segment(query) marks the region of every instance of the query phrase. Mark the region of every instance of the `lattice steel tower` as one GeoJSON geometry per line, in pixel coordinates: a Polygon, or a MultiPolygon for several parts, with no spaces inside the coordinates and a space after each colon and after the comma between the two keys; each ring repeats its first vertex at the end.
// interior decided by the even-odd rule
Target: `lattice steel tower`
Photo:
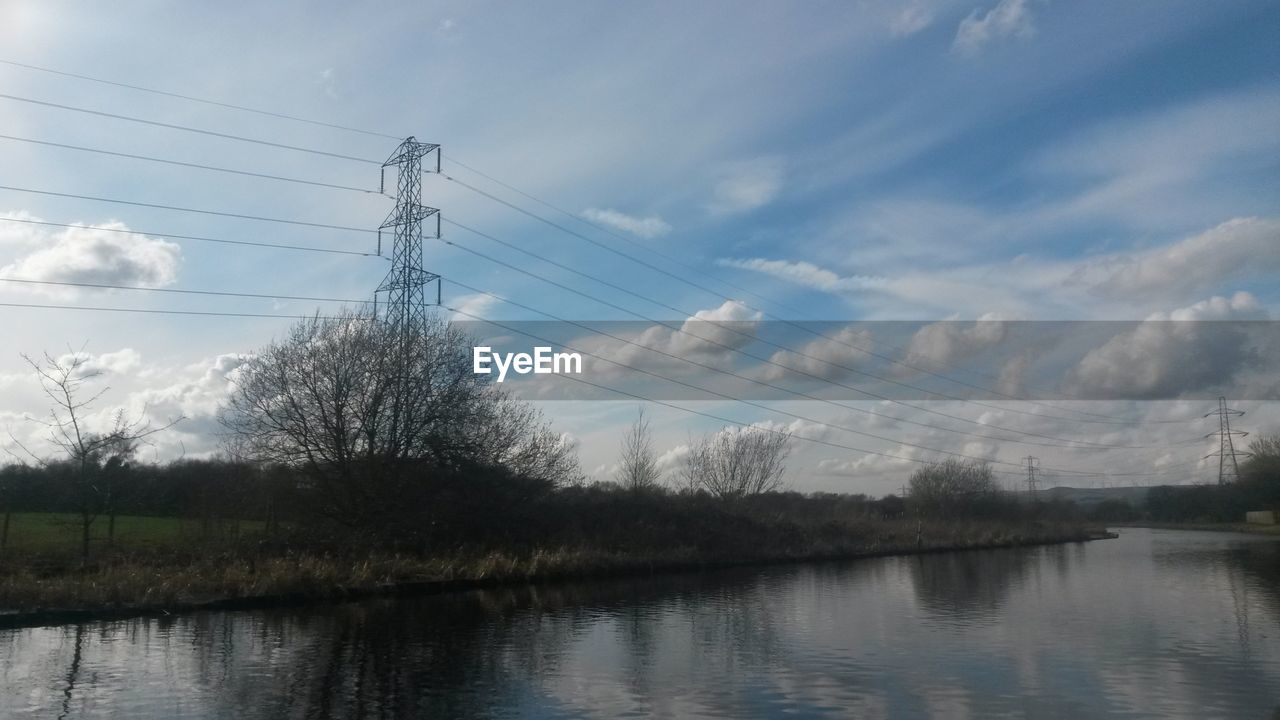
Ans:
{"type": "Polygon", "coordinates": [[[1026,461],[1027,481],[1026,479],[1030,499],[1034,501],[1038,499],[1038,480],[1037,475],[1039,458],[1032,456],[1027,456],[1023,459],[1026,461]]]}
{"type": "Polygon", "coordinates": [[[375,313],[386,322],[398,328],[406,337],[424,328],[429,306],[441,304],[440,276],[425,270],[423,266],[423,239],[440,238],[440,215],[437,209],[421,204],[423,160],[434,154],[434,168],[426,171],[440,173],[440,145],[421,143],[411,136],[402,142],[382,166],[382,191],[385,192],[385,169],[390,166],[397,166],[397,190],[395,207],[380,227],[378,233],[378,254],[382,255],[382,232],[392,229],[394,237],[390,270],[375,292],[375,313]],[[424,235],[424,224],[432,234],[424,235]],[[428,289],[433,283],[436,287],[433,294],[428,289]]]}
{"type": "Polygon", "coordinates": [[[1215,414],[1219,417],[1220,425],[1219,432],[1206,434],[1206,438],[1218,435],[1220,442],[1220,450],[1203,457],[1219,456],[1219,465],[1218,484],[1223,485],[1239,480],[1238,455],[1250,455],[1245,452],[1237,452],[1234,447],[1233,436],[1246,437],[1248,432],[1231,430],[1229,417],[1234,416],[1242,416],[1245,412],[1227,408],[1225,397],[1220,397],[1218,409],[1205,414],[1204,418],[1215,414]]]}

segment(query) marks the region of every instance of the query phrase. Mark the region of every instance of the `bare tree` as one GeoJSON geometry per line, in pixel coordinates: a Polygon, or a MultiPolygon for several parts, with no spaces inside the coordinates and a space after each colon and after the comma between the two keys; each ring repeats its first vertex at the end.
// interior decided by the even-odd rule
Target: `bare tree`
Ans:
{"type": "Polygon", "coordinates": [[[918,513],[926,516],[947,518],[967,514],[992,501],[1000,494],[990,466],[985,461],[967,460],[952,457],[942,462],[926,465],[915,471],[910,478],[909,501],[918,513]]]}
{"type": "Polygon", "coordinates": [[[14,467],[0,467],[0,498],[3,502],[3,518],[0,522],[0,553],[7,548],[13,508],[12,488],[14,467]]]}
{"type": "Polygon", "coordinates": [[[716,496],[730,499],[773,491],[782,487],[786,460],[790,451],[790,434],[755,426],[741,428],[725,428],[694,443],[684,461],[683,475],[690,487],[703,489],[716,496]]]}
{"type": "MultiPolygon", "coordinates": [[[[104,508],[109,508],[113,532],[115,507],[113,491],[115,476],[145,438],[171,427],[183,418],[177,418],[160,427],[153,427],[146,417],[145,409],[135,418],[128,417],[123,409],[113,412],[105,431],[92,431],[89,425],[90,406],[110,388],[104,387],[87,398],[82,395],[85,383],[99,375],[99,371],[86,367],[90,358],[82,352],[72,352],[58,359],[46,352],[40,361],[23,354],[23,358],[37,373],[43,391],[54,405],[47,420],[32,420],[47,427],[50,442],[63,452],[74,474],[75,501],[80,518],[82,563],[89,559],[92,525],[104,508]]],[[[49,463],[24,447],[28,455],[42,464],[49,463]]]]}
{"type": "Polygon", "coordinates": [[[645,417],[643,408],[641,408],[636,419],[623,437],[619,465],[616,475],[616,480],[622,487],[635,492],[644,492],[656,488],[661,480],[662,473],[658,466],[657,457],[654,450],[649,422],[645,417]]]}
{"type": "Polygon", "coordinates": [[[501,465],[517,473],[555,483],[571,481],[578,476],[575,450],[549,429],[539,412],[489,385],[489,377],[472,372],[471,337],[434,315],[420,331],[406,335],[366,313],[346,312],[335,318],[316,318],[297,323],[284,339],[267,346],[238,369],[234,391],[219,416],[239,452],[256,460],[303,470],[319,503],[318,510],[332,520],[351,525],[375,525],[379,519],[397,515],[422,482],[424,470],[457,468],[477,464],[501,465]]]}

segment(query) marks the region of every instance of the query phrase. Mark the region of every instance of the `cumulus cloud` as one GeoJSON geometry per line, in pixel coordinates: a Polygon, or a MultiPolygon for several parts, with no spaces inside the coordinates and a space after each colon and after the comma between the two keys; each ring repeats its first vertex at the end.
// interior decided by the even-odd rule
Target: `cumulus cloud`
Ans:
{"type": "Polygon", "coordinates": [[[0,268],[0,275],[37,280],[128,285],[155,287],[170,285],[176,281],[181,260],[180,245],[163,240],[132,232],[122,223],[113,221],[96,226],[78,226],[55,232],[33,231],[29,225],[21,232],[4,235],[4,244],[19,247],[20,256],[0,268]]]}
{"type": "Polygon", "coordinates": [[[837,293],[846,293],[881,286],[884,281],[880,278],[856,275],[852,276],[842,276],[832,271],[805,261],[772,260],[760,258],[743,259],[731,258],[721,258],[716,263],[722,266],[753,271],[769,275],[797,284],[826,292],[837,293]]]}
{"type": "Polygon", "coordinates": [[[217,420],[218,409],[232,393],[241,368],[252,356],[238,353],[226,353],[187,366],[169,377],[169,384],[149,387],[130,394],[128,402],[134,413],[145,413],[157,426],[180,417],[185,419],[167,431],[153,438],[154,442],[165,445],[163,455],[174,456],[184,453],[200,454],[211,452],[216,448],[221,428],[217,420]]]}
{"type": "Polygon", "coordinates": [[[632,216],[613,209],[589,208],[583,211],[582,216],[591,221],[647,239],[651,239],[668,234],[672,230],[672,226],[657,216],[641,217],[632,216]]]}
{"type": "Polygon", "coordinates": [[[142,355],[132,348],[123,348],[117,351],[95,355],[83,352],[67,353],[57,358],[57,362],[65,367],[79,360],[77,376],[82,378],[96,375],[119,374],[128,374],[141,367],[142,355]]]}
{"type": "Polygon", "coordinates": [[[964,55],[976,55],[991,43],[1009,38],[1026,39],[1034,35],[1035,31],[1028,0],[1000,0],[995,6],[983,13],[976,9],[960,23],[952,47],[956,53],[964,55]]]}
{"type": "Polygon", "coordinates": [[[863,454],[857,457],[825,458],[819,461],[816,466],[819,475],[860,478],[888,473],[901,475],[905,481],[907,474],[920,465],[911,459],[918,454],[915,448],[901,446],[897,448],[886,448],[883,454],[863,454]]]}
{"type": "Polygon", "coordinates": [[[1205,232],[1167,246],[1140,253],[1115,255],[1085,263],[1073,272],[1067,284],[1082,284],[1109,298],[1146,297],[1201,292],[1217,287],[1226,281],[1280,271],[1280,219],[1238,218],[1223,223],[1205,232]]]}
{"type": "Polygon", "coordinates": [[[1243,325],[1225,321],[1267,320],[1267,313],[1250,293],[1240,292],[1230,298],[1216,297],[1170,312],[1155,313],[1132,329],[1113,336],[1100,346],[1090,351],[1069,371],[1065,385],[1077,397],[1157,399],[1170,398],[1228,385],[1238,373],[1255,366],[1259,355],[1243,325]]]}
{"type": "Polygon", "coordinates": [[[700,310],[682,324],[681,333],[672,335],[673,348],[679,352],[719,354],[726,351],[719,345],[726,345],[735,349],[744,347],[754,340],[755,331],[763,315],[737,301],[727,300],[716,308],[700,310]]]}
{"type": "Polygon", "coordinates": [[[762,380],[773,382],[787,377],[798,378],[812,376],[830,381],[841,380],[853,374],[858,365],[868,359],[867,351],[872,350],[873,340],[870,330],[846,326],[831,337],[818,338],[802,346],[797,350],[778,350],[769,358],[773,364],[761,366],[759,374],[762,380]],[[801,374],[788,372],[788,368],[801,374]]]}
{"type": "Polygon", "coordinates": [[[784,175],[784,166],[779,158],[768,157],[728,164],[721,173],[713,188],[713,197],[707,208],[714,215],[732,215],[753,210],[772,202],[781,191],[784,175]]]}
{"type": "Polygon", "coordinates": [[[591,357],[584,357],[584,370],[596,378],[626,376],[644,380],[614,363],[649,370],[677,370],[683,373],[705,373],[710,372],[674,358],[685,358],[704,365],[729,363],[735,353],[755,341],[762,314],[730,299],[716,308],[700,310],[676,327],[660,324],[652,325],[637,333],[615,333],[617,339],[595,335],[575,340],[571,345],[595,356],[611,359],[613,363],[603,362],[591,357]]]}
{"type": "Polygon", "coordinates": [[[969,358],[1000,343],[1005,337],[1006,323],[998,313],[986,313],[972,323],[950,320],[924,325],[913,335],[904,352],[904,364],[936,372],[969,358]]]}
{"type": "Polygon", "coordinates": [[[691,447],[687,444],[681,444],[666,451],[660,454],[656,460],[656,465],[659,472],[669,479],[673,478],[679,472],[688,456],[691,451],[691,447]]]}

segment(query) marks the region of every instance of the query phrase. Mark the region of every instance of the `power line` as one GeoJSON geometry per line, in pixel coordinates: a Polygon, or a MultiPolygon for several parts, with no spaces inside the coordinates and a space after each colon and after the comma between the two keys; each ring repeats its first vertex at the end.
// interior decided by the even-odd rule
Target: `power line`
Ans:
{"type": "MultiPolygon", "coordinates": [[[[748,358],[776,366],[788,372],[803,375],[821,382],[845,388],[872,398],[889,402],[918,411],[966,423],[1026,436],[1071,443],[1088,442],[1052,436],[990,424],[982,423],[952,414],[915,405],[789,366],[678,328],[671,328],[748,358]]],[[[468,253],[575,294],[650,322],[658,323],[670,328],[667,324],[621,306],[481,252],[442,238],[442,242],[468,253]]],[[[457,222],[445,219],[445,223],[472,233],[570,272],[671,310],[689,315],[684,311],[548,259],[488,234],[457,222]]],[[[756,341],[854,373],[926,392],[922,388],[886,379],[876,375],[798,351],[776,343],[749,335],[707,319],[709,323],[756,341]]],[[[945,428],[936,428],[952,432],[963,432],[945,428]]],[[[894,416],[884,416],[898,421],[894,416]]],[[[1102,448],[1113,448],[1102,444],[1102,448]]]]}
{"type": "Polygon", "coordinates": [[[294,151],[370,164],[381,165],[380,161],[310,148],[291,145],[199,128],[162,122],[134,116],[124,115],[75,106],[0,93],[0,99],[4,99],[47,107],[159,127],[255,144],[294,151]]]}
{"type": "Polygon", "coordinates": [[[111,284],[0,277],[0,282],[98,289],[107,289],[182,294],[268,299],[365,304],[369,301],[341,298],[300,296],[222,291],[200,290],[118,285],[111,284]]]}
{"type": "Polygon", "coordinates": [[[185,240],[214,243],[332,254],[336,254],[387,259],[374,253],[370,253],[304,246],[260,242],[152,232],[141,230],[114,228],[80,224],[61,223],[31,219],[0,216],[0,221],[73,229],[84,229],[125,234],[137,234],[172,240],[185,240]]]}
{"type": "MultiPolygon", "coordinates": [[[[752,290],[711,274],[606,227],[544,200],[460,161],[451,155],[446,157],[451,163],[517,194],[574,220],[643,250],[696,274],[720,283],[737,291],[743,292],[799,315],[804,313],[777,300],[760,294],[752,290]]],[[[904,367],[963,385],[969,384],[892,358],[884,358],[904,367]]],[[[1032,401],[1033,405],[1109,420],[1114,419],[1099,414],[1032,401]]],[[[969,385],[976,388],[1015,400],[1023,401],[1019,398],[984,387],[969,385]]],[[[870,351],[858,346],[848,346],[876,356],[870,351]]],[[[817,336],[831,340],[836,340],[825,335],[811,331],[817,336]]]]}
{"type": "MultiPolygon", "coordinates": [[[[215,106],[372,136],[400,140],[399,136],[391,134],[362,129],[255,108],[116,81],[0,58],[0,63],[31,70],[103,84],[215,106]]],[[[598,224],[593,223],[451,157],[449,161],[469,171],[533,201],[637,247],[642,247],[656,255],[698,274],[781,307],[787,307],[781,303],[725,280],[712,276],[677,259],[648,247],[598,224]]],[[[376,160],[341,155],[238,136],[182,126],[159,123],[142,119],[7,95],[0,95],[9,99],[33,103],[80,112],[85,112],[125,120],[155,124],[176,129],[265,144],[290,149],[376,164],[376,160]]],[[[868,350],[816,332],[806,328],[801,328],[819,337],[877,356],[906,367],[953,382],[989,392],[996,391],[971,384],[921,368],[915,367],[891,357],[879,356],[868,350]]],[[[1100,418],[1107,417],[1098,414],[1029,401],[1034,405],[1100,418]]],[[[1048,416],[956,398],[963,402],[971,402],[997,410],[1044,417],[1048,416]]],[[[537,217],[476,188],[470,188],[515,209],[537,217]]],[[[1112,420],[1094,420],[1093,422],[1105,422],[1128,425],[1132,423],[1112,420]]],[[[1010,399],[1021,400],[1012,396],[1004,395],[1010,399]]],[[[1165,423],[1181,421],[1153,421],[1165,423]]],[[[600,246],[615,252],[611,247],[600,246]]],[[[580,236],[585,240],[592,241],[584,236],[580,236]]],[[[659,272],[667,272],[655,267],[659,272]]],[[[719,295],[703,287],[708,292],[719,295]]],[[[1087,420],[1076,420],[1082,422],[1091,422],[1087,420]]],[[[688,281],[673,275],[684,282],[688,281]]],[[[564,228],[560,229],[576,234],[564,228]]]]}
{"type": "MultiPolygon", "coordinates": [[[[629,370],[646,374],[722,397],[731,401],[754,406],[768,411],[786,415],[822,426],[839,429],[843,428],[764,406],[756,403],[695,386],[615,361],[569,346],[563,346],[567,349],[593,357],[629,370]]],[[[743,427],[751,427],[749,424],[698,411],[585,380],[566,373],[560,377],[641,400],[708,417],[743,427]]],[[[926,464],[930,461],[844,445],[761,427],[765,430],[778,434],[800,437],[805,440],[846,450],[926,464]]],[[[442,305],[446,310],[542,342],[553,342],[548,339],[460,309],[442,305]]],[[[962,457],[971,458],[967,455],[924,448],[934,452],[962,457]]],[[[896,441],[876,436],[870,436],[890,442],[896,441]]],[[[985,462],[985,458],[972,458],[985,462]]],[[[1006,465],[1002,461],[991,461],[1006,465]]]]}
{"type": "Polygon", "coordinates": [[[254,318],[301,319],[337,320],[341,318],[332,316],[310,315],[265,314],[255,313],[198,311],[107,307],[97,306],[64,305],[0,302],[0,307],[51,309],[60,310],[97,311],[173,315],[208,316],[254,318]]]}
{"type": "MultiPolygon", "coordinates": [[[[467,189],[513,210],[600,248],[697,289],[722,299],[738,303],[765,316],[801,330],[817,337],[917,371],[988,392],[997,392],[924,369],[915,367],[890,356],[883,355],[817,332],[800,324],[756,308],[659,267],[566,227],[486,191],[442,173],[443,177],[467,189]]],[[[1092,420],[1048,415],[992,405],[978,401],[929,390],[827,361],[790,348],[779,346],[783,349],[848,371],[870,376],[882,381],[938,396],[949,400],[971,404],[1004,412],[1068,421],[1128,425],[1133,423],[1113,420],[1092,420]]],[[[720,326],[726,330],[742,335],[740,331],[730,327],[720,326]]],[[[1034,405],[1040,405],[1033,401],[1026,401],[1034,405]]],[[[678,312],[687,313],[673,307],[678,312]]]]}
{"type": "MultiPolygon", "coordinates": [[[[185,95],[7,60],[0,62],[18,67],[202,103],[321,126],[375,136],[400,139],[393,135],[333,124],[244,106],[185,95]]],[[[198,133],[374,164],[376,160],[354,157],[201,129],[171,124],[5,94],[0,94],[4,98],[62,109],[198,133]]],[[[780,306],[784,305],[738,285],[712,276],[676,259],[647,247],[599,225],[578,217],[574,214],[534,196],[460,161],[450,158],[453,163],[540,204],[638,247],[643,247],[656,255],[698,274],[780,306]]],[[[612,248],[521,208],[498,197],[447,175],[449,179],[471,190],[568,233],[709,293],[732,300],[721,294],[612,248]]],[[[756,310],[776,319],[793,325],[819,337],[947,381],[1002,395],[1016,401],[1021,399],[905,363],[893,357],[881,355],[867,349],[822,334],[760,310],[756,310]]],[[[1046,415],[997,406],[934,392],[934,394],[961,402],[968,402],[1000,411],[1042,417],[1055,417],[1046,415]]],[[[1033,405],[1100,418],[1104,416],[1068,408],[1063,408],[1027,400],[1033,405]]],[[[1102,422],[1125,425],[1132,424],[1124,421],[1075,419],[1079,422],[1102,422]]],[[[168,161],[152,158],[124,155],[163,162],[168,161]]],[[[203,166],[207,169],[237,172],[224,169],[203,166]]],[[[364,192],[370,192],[360,188],[345,188],[364,192]]],[[[275,179],[286,179],[272,176],[258,175],[275,179]]],[[[95,151],[90,148],[73,148],[95,151]]],[[[326,184],[301,181],[310,184],[326,184]]],[[[1056,417],[1062,421],[1069,418],[1056,417]]]]}
{"type": "MultiPolygon", "coordinates": [[[[0,302],[0,307],[33,308],[63,310],[98,311],[173,315],[297,319],[313,319],[336,320],[334,316],[197,311],[106,307],[100,306],[60,305],[0,302]]],[[[902,445],[906,445],[942,454],[1007,465],[1017,464],[915,445],[834,425],[712,391],[707,391],[730,400],[827,427],[835,428],[902,445]]],[[[747,424],[619,390],[570,376],[564,377],[609,391],[745,427],[747,424]]],[[[922,463],[930,461],[844,445],[798,435],[794,436],[801,439],[847,450],[922,463]]],[[[456,308],[444,306],[452,312],[545,342],[551,341],[456,308]]],[[[627,369],[648,374],[695,389],[699,388],[680,381],[610,360],[585,351],[575,350],[627,369]]],[[[1081,471],[1057,470],[1059,474],[1076,478],[1104,476],[1144,475],[1152,473],[1094,473],[1081,471]]],[[[117,286],[121,289],[158,290],[164,289],[117,286]]],[[[262,296],[234,293],[238,295],[261,297],[290,297],[286,296],[262,296]]],[[[767,428],[762,429],[781,434],[794,435],[767,428]]],[[[208,292],[207,294],[229,294],[233,293],[208,292]]],[[[198,291],[174,291],[179,292],[202,292],[198,291]]]]}
{"type": "Polygon", "coordinates": [[[215,106],[304,123],[312,125],[390,139],[401,140],[399,136],[336,124],[224,102],[156,89],[43,67],[11,60],[0,59],[0,63],[16,67],[103,84],[215,106]]]}
{"type": "MultiPolygon", "coordinates": [[[[720,278],[626,236],[544,200],[449,156],[450,162],[515,193],[574,220],[643,250],[696,274],[799,315],[804,313],[777,300],[760,294],[750,289],[720,278]]],[[[1012,400],[1022,401],[1022,399],[988,388],[974,385],[889,357],[882,356],[859,346],[848,344],[848,346],[887,360],[912,370],[970,387],[994,393],[1012,400]]],[[[1030,401],[1034,405],[1109,420],[1114,419],[1099,414],[1030,401]]],[[[834,339],[810,330],[812,334],[828,339],[834,339]]],[[[708,289],[703,290],[717,294],[708,289]]]]}
{"type": "Polygon", "coordinates": [[[370,234],[376,234],[375,230],[354,227],[251,215],[142,202],[33,189],[12,186],[0,185],[0,190],[5,190],[49,196],[142,207],[258,221],[337,230],[370,234]]]}
{"type": "Polygon", "coordinates": [[[803,315],[802,311],[788,306],[776,300],[765,297],[749,289],[702,271],[674,257],[647,246],[623,235],[537,197],[461,161],[451,155],[446,157],[449,162],[521,196],[572,219],[648,252],[689,271],[707,277],[735,290],[746,293],[795,313],[803,315]]]}
{"type": "Polygon", "coordinates": [[[376,195],[384,195],[377,190],[309,180],[214,166],[202,164],[107,150],[0,134],[0,138],[8,140],[78,151],[199,169],[313,186],[344,190],[376,195]]]}
{"type": "MultiPolygon", "coordinates": [[[[54,70],[12,61],[0,60],[2,62],[8,64],[40,71],[97,82],[158,94],[209,104],[250,112],[286,119],[317,125],[356,132],[370,135],[374,135],[388,138],[399,139],[397,136],[352,128],[344,126],[321,122],[273,112],[260,110],[243,106],[208,100],[200,98],[162,91],[149,88],[110,81],[97,78],[54,70]]],[[[212,135],[251,142],[258,142],[279,147],[307,152],[316,152],[320,154],[329,155],[346,159],[356,160],[364,162],[374,163],[378,162],[362,158],[356,158],[349,156],[342,156],[331,153],[326,153],[322,151],[315,151],[305,148],[300,148],[292,146],[286,146],[265,141],[259,141],[255,139],[219,133],[215,133],[211,131],[204,131],[200,129],[181,126],[177,126],[154,122],[139,118],[133,118],[125,116],[120,116],[87,109],[61,105],[12,96],[0,95],[0,97],[5,97],[16,100],[34,103],[76,111],[86,112],[132,121],[145,122],[175,129],[196,132],[202,132],[212,135]]],[[[178,208],[163,206],[153,206],[140,203],[130,203],[123,201],[114,201],[97,198],[89,198],[81,196],[84,199],[88,199],[99,200],[109,202],[125,202],[125,204],[137,204],[139,205],[194,212],[203,212],[209,214],[225,215],[229,216],[236,217],[274,222],[288,222],[294,224],[304,224],[335,229],[353,230],[360,231],[360,229],[354,228],[348,228],[340,226],[323,225],[308,223],[300,223],[296,221],[287,221],[268,218],[261,218],[253,216],[243,216],[226,213],[217,213],[210,211],[205,211],[183,208],[178,208]]],[[[629,239],[615,233],[593,223],[590,223],[545,202],[538,200],[532,196],[511,186],[468,166],[462,164],[462,163],[455,161],[455,163],[508,188],[560,212],[567,214],[581,222],[583,222],[598,229],[620,238],[632,244],[636,244],[629,239]]],[[[806,331],[811,332],[821,338],[865,352],[870,352],[865,349],[841,341],[837,338],[832,338],[812,331],[804,328],[806,331]]],[[[1023,411],[1014,410],[997,406],[985,405],[984,406],[1003,411],[1007,411],[1041,417],[1053,417],[1034,413],[1027,413],[1023,411]]],[[[967,384],[960,381],[922,369],[916,368],[912,368],[944,379],[962,384],[967,384]]],[[[717,281],[731,287],[734,287],[766,300],[763,296],[758,295],[744,288],[740,288],[729,282],[717,279],[717,281]]],[[[962,402],[973,402],[982,406],[984,404],[974,401],[942,395],[941,393],[931,393],[962,402]]],[[[1074,412],[1086,415],[1092,415],[1096,417],[1103,417],[1092,413],[1086,413],[1071,409],[1064,409],[1069,412],[1074,412]]],[[[696,272],[700,272],[669,257],[667,259],[677,263],[696,272]]],[[[890,361],[910,367],[912,367],[892,358],[884,358],[890,361]]],[[[1044,405],[1044,407],[1049,407],[1060,410],[1064,410],[1054,406],[1044,405]]],[[[166,161],[152,158],[140,158],[137,159],[146,159],[159,160],[161,163],[166,161]]],[[[362,189],[354,188],[342,188],[345,189],[354,189],[363,192],[367,192],[362,189]]],[[[226,169],[205,167],[205,169],[222,170],[226,169]]],[[[782,348],[790,352],[797,352],[786,348],[782,348]]],[[[682,278],[672,275],[678,279],[687,282],[682,278]]],[[[1084,441],[1073,441],[1069,440],[1066,442],[1086,442],[1084,441]]],[[[22,191],[24,190],[17,188],[8,188],[22,191]]],[[[663,272],[658,267],[653,269],[663,272]]],[[[564,228],[560,228],[567,232],[571,232],[564,228]]],[[[804,357],[804,353],[796,353],[804,357]]],[[[289,180],[284,178],[272,178],[275,179],[282,179],[289,180]]],[[[660,253],[656,253],[660,256],[665,257],[660,253]]],[[[1056,418],[1066,420],[1069,418],[1056,418]]],[[[1118,424],[1129,424],[1127,423],[1115,423],[1118,424]]],[[[782,305],[775,301],[775,304],[782,305]]],[[[980,389],[989,390],[985,388],[978,388],[980,389]]],[[[495,196],[494,200],[499,200],[495,196]]],[[[337,253],[343,251],[333,251],[337,253]]],[[[358,255],[364,253],[354,253],[358,255]]],[[[71,148],[75,150],[80,148],[71,148]]],[[[971,386],[975,388],[980,386],[971,386]]],[[[1035,405],[1040,403],[1031,403],[1035,405]]],[[[908,407],[916,407],[908,405],[908,407]]],[[[515,209],[520,209],[512,206],[515,209]]],[[[642,246],[637,244],[637,246],[644,247],[642,246]]],[[[1018,442],[1016,441],[1009,440],[1013,442],[1018,442]]],[[[870,353],[874,356],[876,354],[870,353]]],[[[483,191],[477,191],[483,193],[483,191]]],[[[699,273],[705,275],[705,273],[699,273]]]]}
{"type": "MultiPolygon", "coordinates": [[[[1020,463],[980,457],[916,445],[827,423],[786,411],[773,408],[712,390],[700,387],[669,377],[602,357],[588,351],[565,345],[566,349],[596,358],[620,367],[721,397],[732,402],[740,403],[815,424],[932,452],[979,461],[1022,468],[1020,463]]],[[[620,394],[746,427],[747,424],[712,415],[587,381],[570,374],[557,376],[620,394]]],[[[447,305],[442,305],[446,310],[542,342],[555,343],[550,339],[447,305]]],[[[933,461],[890,454],[801,436],[796,436],[809,441],[856,452],[871,454],[919,463],[928,464],[933,461]]],[[[1057,469],[1059,474],[1075,477],[1087,477],[1121,475],[1119,473],[1097,473],[1057,469]]],[[[794,435],[766,428],[762,428],[779,434],[794,435]]]]}
{"type": "MultiPolygon", "coordinates": [[[[843,410],[850,410],[909,424],[970,437],[1021,444],[1079,450],[1122,449],[1153,449],[1166,446],[1132,446],[1110,445],[1085,441],[1066,441],[1081,443],[1077,445],[1070,445],[1036,442],[962,431],[889,415],[788,388],[698,361],[630,340],[576,321],[569,320],[454,279],[450,279],[453,284],[476,293],[482,294],[511,305],[610,339],[707,370],[787,393],[805,399],[824,403],[843,410]]],[[[687,332],[692,337],[705,340],[729,350],[734,349],[687,332]]],[[[654,321],[676,332],[686,333],[682,328],[673,327],[654,321]]],[[[857,434],[868,434],[838,426],[833,426],[857,434]]],[[[886,439],[873,435],[869,435],[878,439],[886,439]]],[[[1185,440],[1174,444],[1185,444],[1185,440]]]]}

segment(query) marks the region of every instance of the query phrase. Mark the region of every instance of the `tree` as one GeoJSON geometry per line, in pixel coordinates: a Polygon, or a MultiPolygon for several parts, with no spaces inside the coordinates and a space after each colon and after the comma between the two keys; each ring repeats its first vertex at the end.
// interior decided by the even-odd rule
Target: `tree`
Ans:
{"type": "Polygon", "coordinates": [[[1240,466],[1241,482],[1241,490],[1253,505],[1250,509],[1280,509],[1280,434],[1273,433],[1257,437],[1249,445],[1250,456],[1240,466]]]}
{"type": "MultiPolygon", "coordinates": [[[[177,418],[160,427],[152,427],[144,410],[135,418],[128,418],[122,408],[111,414],[106,430],[95,432],[90,429],[89,409],[109,388],[104,387],[86,399],[81,394],[84,384],[101,374],[87,365],[90,358],[82,352],[74,352],[57,359],[46,352],[40,362],[24,354],[23,358],[36,372],[43,391],[54,404],[47,421],[34,420],[48,428],[50,442],[61,450],[69,463],[72,472],[76,511],[80,518],[82,562],[88,562],[92,524],[105,507],[111,512],[113,531],[115,506],[112,489],[119,470],[133,454],[142,440],[179,422],[183,418],[177,418]]],[[[28,454],[42,464],[48,463],[28,450],[28,454]]]]}
{"type": "Polygon", "coordinates": [[[637,417],[624,436],[621,445],[621,456],[615,480],[623,487],[634,492],[645,492],[658,487],[662,475],[653,446],[649,422],[645,417],[642,407],[637,417]]]}
{"type": "Polygon", "coordinates": [[[238,452],[257,461],[301,470],[317,512],[338,523],[389,532],[386,522],[411,515],[413,503],[423,501],[424,483],[431,474],[466,472],[484,465],[495,465],[549,484],[569,482],[579,477],[575,449],[549,428],[538,411],[492,386],[487,375],[473,373],[470,357],[472,338],[433,314],[421,329],[406,334],[367,313],[344,312],[336,317],[307,319],[295,325],[284,339],[262,349],[237,370],[234,391],[219,416],[238,452]]]}
{"type": "Polygon", "coordinates": [[[1280,484],[1280,434],[1268,434],[1257,437],[1250,443],[1249,448],[1250,455],[1246,461],[1241,464],[1241,477],[1247,482],[1267,482],[1280,484]]]}
{"type": "Polygon", "coordinates": [[[719,498],[732,499],[781,489],[786,460],[790,451],[790,434],[755,426],[741,428],[728,427],[704,437],[693,444],[685,458],[682,473],[689,487],[703,489],[719,498]]]}
{"type": "Polygon", "coordinates": [[[999,489],[989,465],[983,461],[949,458],[944,461],[923,466],[913,473],[909,482],[909,503],[920,515],[932,517],[947,518],[978,513],[989,508],[999,496],[999,489]]]}

